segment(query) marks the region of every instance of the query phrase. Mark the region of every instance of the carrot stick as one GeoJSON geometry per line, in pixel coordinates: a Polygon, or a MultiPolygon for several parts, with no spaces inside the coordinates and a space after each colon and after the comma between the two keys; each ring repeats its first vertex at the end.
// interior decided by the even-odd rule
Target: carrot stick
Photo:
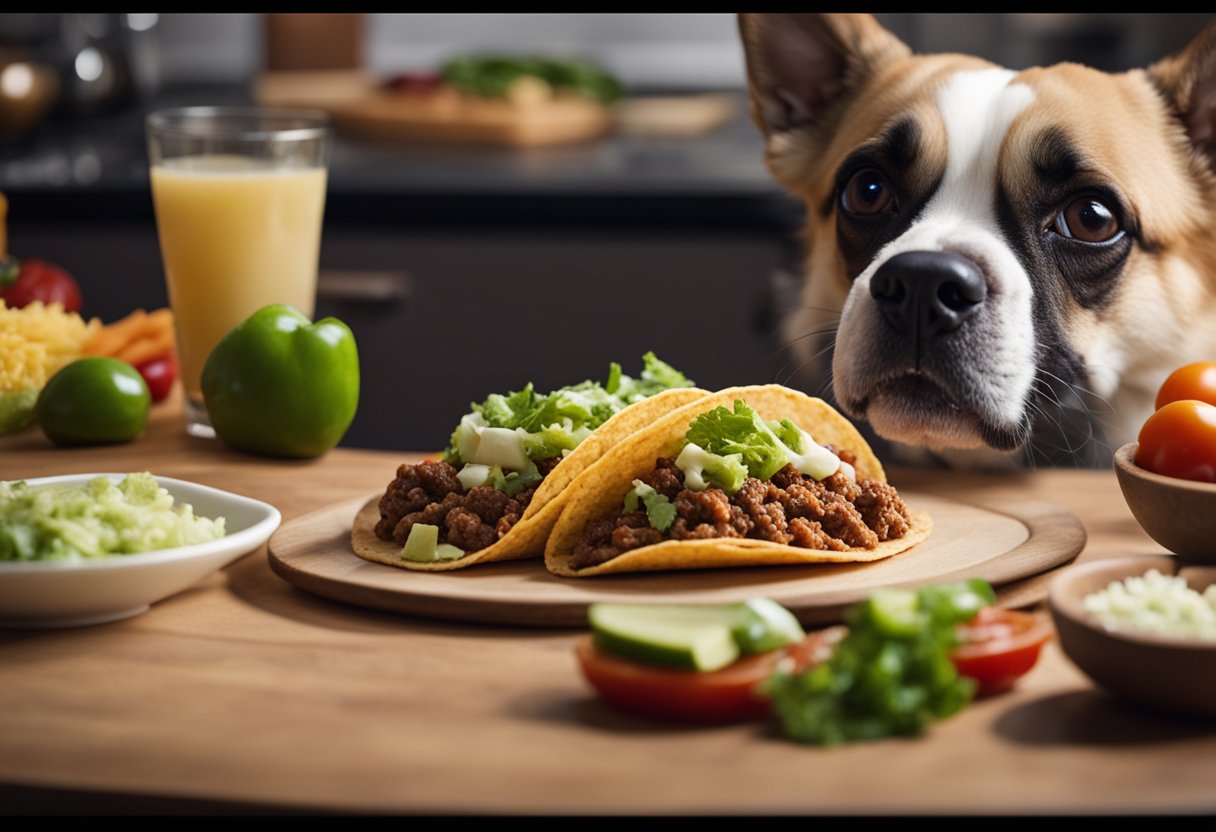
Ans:
{"type": "Polygon", "coordinates": [[[113,356],[142,331],[149,316],[145,310],[139,309],[119,320],[103,327],[88,339],[82,348],[82,352],[87,355],[113,356]]]}
{"type": "Polygon", "coordinates": [[[154,336],[140,339],[128,344],[113,357],[133,365],[137,365],[153,358],[162,356],[173,350],[174,342],[172,330],[162,330],[154,336]]]}

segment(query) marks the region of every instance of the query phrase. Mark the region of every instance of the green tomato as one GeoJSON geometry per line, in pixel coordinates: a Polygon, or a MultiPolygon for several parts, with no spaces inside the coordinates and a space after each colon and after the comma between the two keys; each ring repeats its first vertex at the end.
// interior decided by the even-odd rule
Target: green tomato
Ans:
{"type": "Polygon", "coordinates": [[[201,383],[205,405],[214,431],[229,447],[266,456],[304,458],[321,456],[340,441],[353,419],[357,408],[360,378],[356,342],[347,325],[332,317],[314,323],[290,306],[275,304],[259,310],[228,333],[211,352],[204,366],[201,383]]]}
{"type": "Polygon", "coordinates": [[[143,433],[147,423],[151,397],[146,382],[132,366],[118,359],[106,357],[90,357],[76,360],[60,369],[44,386],[35,404],[35,419],[48,438],[56,444],[66,446],[113,444],[131,441],[143,433]]]}

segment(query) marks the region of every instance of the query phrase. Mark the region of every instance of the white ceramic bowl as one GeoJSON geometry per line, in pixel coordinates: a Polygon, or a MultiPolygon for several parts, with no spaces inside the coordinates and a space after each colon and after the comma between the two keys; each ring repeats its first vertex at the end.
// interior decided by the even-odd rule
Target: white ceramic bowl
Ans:
{"type": "MultiPolygon", "coordinates": [[[[157,482],[173,496],[176,502],[189,503],[197,516],[225,517],[226,536],[214,541],[152,552],[73,561],[0,562],[0,627],[59,627],[101,623],[137,615],[147,610],[150,605],[189,587],[206,576],[263,545],[280,524],[280,512],[267,503],[195,483],[157,476],[157,482]]],[[[28,479],[30,485],[59,484],[81,484],[99,475],[120,481],[125,474],[93,473],[28,479]]]]}

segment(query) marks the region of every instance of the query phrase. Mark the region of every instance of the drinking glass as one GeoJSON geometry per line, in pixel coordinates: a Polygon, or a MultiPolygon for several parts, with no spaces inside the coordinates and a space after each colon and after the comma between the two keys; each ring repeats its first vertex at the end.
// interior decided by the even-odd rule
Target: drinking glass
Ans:
{"type": "Polygon", "coordinates": [[[185,394],[187,432],[199,436],[214,436],[205,408],[200,379],[208,355],[225,334],[264,305],[288,303],[310,318],[314,315],[319,252],[333,125],[324,112],[234,107],[189,107],[152,113],[146,121],[152,195],[170,305],[175,321],[179,367],[185,394]]]}

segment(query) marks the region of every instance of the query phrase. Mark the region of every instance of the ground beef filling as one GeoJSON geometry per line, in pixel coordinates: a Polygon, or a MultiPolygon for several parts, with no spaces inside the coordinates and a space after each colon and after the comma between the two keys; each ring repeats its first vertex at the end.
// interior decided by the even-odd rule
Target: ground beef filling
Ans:
{"type": "MultiPolygon", "coordinates": [[[[667,540],[722,538],[752,538],[811,549],[842,551],[853,548],[874,549],[880,542],[904,536],[910,527],[908,509],[894,488],[877,480],[852,481],[839,472],[819,482],[789,465],[779,471],[768,482],[749,477],[733,497],[715,486],[699,492],[684,488],[683,473],[671,458],[659,458],[653,471],[640,479],[671,500],[678,516],[665,533],[651,527],[644,510],[588,522],[570,560],[569,567],[580,570],[606,562],[627,551],[667,540]]],[[[855,465],[855,456],[849,451],[838,451],[841,460],[855,465]]]]}
{"type": "MultiPolygon", "coordinates": [[[[456,467],[444,461],[425,461],[415,465],[401,464],[379,503],[380,517],[374,531],[378,538],[404,546],[414,524],[419,523],[438,526],[439,542],[453,544],[468,553],[488,547],[505,535],[523,515],[536,489],[534,485],[510,496],[490,486],[481,486],[466,490],[458,479],[456,467]]],[[[543,479],[563,458],[553,457],[535,463],[543,479]]]]}

